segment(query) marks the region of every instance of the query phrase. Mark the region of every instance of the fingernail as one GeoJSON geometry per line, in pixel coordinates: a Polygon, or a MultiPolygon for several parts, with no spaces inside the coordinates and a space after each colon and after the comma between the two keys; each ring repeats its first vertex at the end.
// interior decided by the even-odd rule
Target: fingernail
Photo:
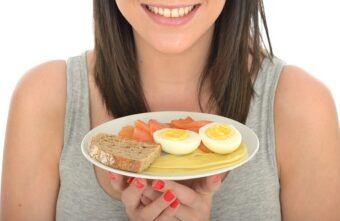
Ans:
{"type": "Polygon", "coordinates": [[[178,207],[179,203],[180,203],[178,199],[177,199],[171,203],[170,206],[171,208],[175,208],[178,207]]]}
{"type": "Polygon", "coordinates": [[[130,184],[133,182],[134,178],[135,177],[130,177],[127,179],[127,183],[130,184]]]}
{"type": "Polygon", "coordinates": [[[216,184],[220,182],[221,180],[221,175],[214,175],[212,179],[212,182],[216,184]]]}
{"type": "Polygon", "coordinates": [[[165,201],[169,201],[168,202],[174,199],[175,197],[175,195],[169,190],[164,194],[163,199],[164,197],[165,201]]]}
{"type": "Polygon", "coordinates": [[[136,179],[135,185],[136,183],[136,187],[140,189],[144,187],[144,185],[141,181],[140,179],[136,178],[135,181],[136,179]]]}
{"type": "Polygon", "coordinates": [[[117,179],[117,175],[113,173],[109,172],[108,171],[108,175],[111,180],[116,180],[117,179]]]}
{"type": "Polygon", "coordinates": [[[157,190],[161,190],[164,186],[165,185],[163,181],[159,180],[157,180],[153,185],[152,187],[157,190]]]}

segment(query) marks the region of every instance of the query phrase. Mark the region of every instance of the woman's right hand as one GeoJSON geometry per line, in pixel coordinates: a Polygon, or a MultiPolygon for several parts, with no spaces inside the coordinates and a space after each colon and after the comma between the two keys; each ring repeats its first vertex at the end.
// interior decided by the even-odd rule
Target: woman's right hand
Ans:
{"type": "Polygon", "coordinates": [[[180,206],[177,197],[170,190],[163,193],[159,193],[156,191],[154,192],[160,195],[156,199],[151,202],[143,203],[143,193],[147,191],[154,191],[150,185],[148,184],[146,180],[138,178],[129,178],[116,174],[110,173],[111,183],[112,187],[115,191],[120,193],[122,202],[125,207],[127,215],[131,221],[158,220],[156,221],[168,220],[172,220],[176,221],[179,220],[175,217],[177,209],[180,206]]]}

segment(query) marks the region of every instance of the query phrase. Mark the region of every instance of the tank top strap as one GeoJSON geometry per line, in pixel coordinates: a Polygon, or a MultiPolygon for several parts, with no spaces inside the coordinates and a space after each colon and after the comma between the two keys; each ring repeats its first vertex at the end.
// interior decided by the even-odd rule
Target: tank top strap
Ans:
{"type": "Polygon", "coordinates": [[[255,130],[260,140],[261,145],[260,146],[259,155],[263,155],[271,164],[272,173],[277,175],[276,149],[275,142],[274,117],[274,101],[276,93],[277,86],[279,81],[282,70],[285,64],[285,62],[280,59],[276,57],[271,58],[273,59],[265,58],[263,61],[254,84],[254,95],[246,123],[248,126],[255,130]]]}
{"type": "Polygon", "coordinates": [[[86,51],[80,55],[72,57],[67,60],[67,93],[66,112],[65,116],[64,137],[64,146],[68,146],[77,140],[74,140],[79,134],[83,134],[88,132],[90,128],[89,109],[89,93],[86,55],[86,51]]]}
{"type": "Polygon", "coordinates": [[[258,95],[264,96],[271,95],[267,101],[268,102],[273,101],[273,96],[275,93],[278,81],[279,81],[280,74],[282,69],[285,64],[285,62],[280,59],[273,57],[272,59],[268,58],[265,58],[262,63],[261,67],[259,71],[254,85],[255,93],[258,95]]]}

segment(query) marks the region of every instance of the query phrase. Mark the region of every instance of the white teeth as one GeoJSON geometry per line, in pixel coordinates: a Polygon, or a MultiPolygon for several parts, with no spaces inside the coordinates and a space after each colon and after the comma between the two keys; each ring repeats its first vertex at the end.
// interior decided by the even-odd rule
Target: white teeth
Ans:
{"type": "Polygon", "coordinates": [[[163,13],[164,11],[163,16],[167,17],[171,17],[171,13],[170,9],[165,9],[164,8],[163,13]]]}
{"type": "Polygon", "coordinates": [[[184,16],[190,13],[194,8],[194,6],[190,6],[178,8],[171,9],[167,8],[163,8],[152,6],[147,5],[147,9],[153,13],[156,14],[166,17],[171,17],[175,18],[184,16]]]}
{"type": "Polygon", "coordinates": [[[172,9],[171,12],[171,17],[179,17],[179,13],[178,9],[172,9]]]}
{"type": "Polygon", "coordinates": [[[185,11],[184,8],[180,8],[179,11],[179,16],[183,16],[185,11]]]}
{"type": "Polygon", "coordinates": [[[185,10],[185,14],[187,14],[191,11],[193,7],[186,7],[185,10]]]}

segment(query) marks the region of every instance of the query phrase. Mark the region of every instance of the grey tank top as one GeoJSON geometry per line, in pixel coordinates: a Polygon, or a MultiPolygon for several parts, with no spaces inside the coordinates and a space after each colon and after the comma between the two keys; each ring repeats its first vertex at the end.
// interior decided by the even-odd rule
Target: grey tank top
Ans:
{"type": "MultiPolygon", "coordinates": [[[[221,190],[214,197],[211,220],[218,221],[232,221],[245,220],[274,221],[281,220],[280,203],[279,195],[280,189],[276,159],[273,113],[274,96],[281,71],[284,63],[275,57],[271,62],[268,58],[264,60],[255,82],[255,94],[251,102],[251,106],[246,125],[253,129],[259,137],[260,143],[259,151],[253,159],[246,164],[230,172],[222,185],[221,190]]],[[[90,130],[89,101],[86,55],[84,52],[82,55],[70,58],[67,62],[67,102],[66,106],[64,147],[61,154],[60,165],[60,187],[56,209],[56,220],[60,221],[97,220],[107,221],[128,220],[121,202],[113,199],[105,193],[98,183],[96,177],[93,166],[83,156],[80,149],[80,144],[84,135],[90,130]]]]}

